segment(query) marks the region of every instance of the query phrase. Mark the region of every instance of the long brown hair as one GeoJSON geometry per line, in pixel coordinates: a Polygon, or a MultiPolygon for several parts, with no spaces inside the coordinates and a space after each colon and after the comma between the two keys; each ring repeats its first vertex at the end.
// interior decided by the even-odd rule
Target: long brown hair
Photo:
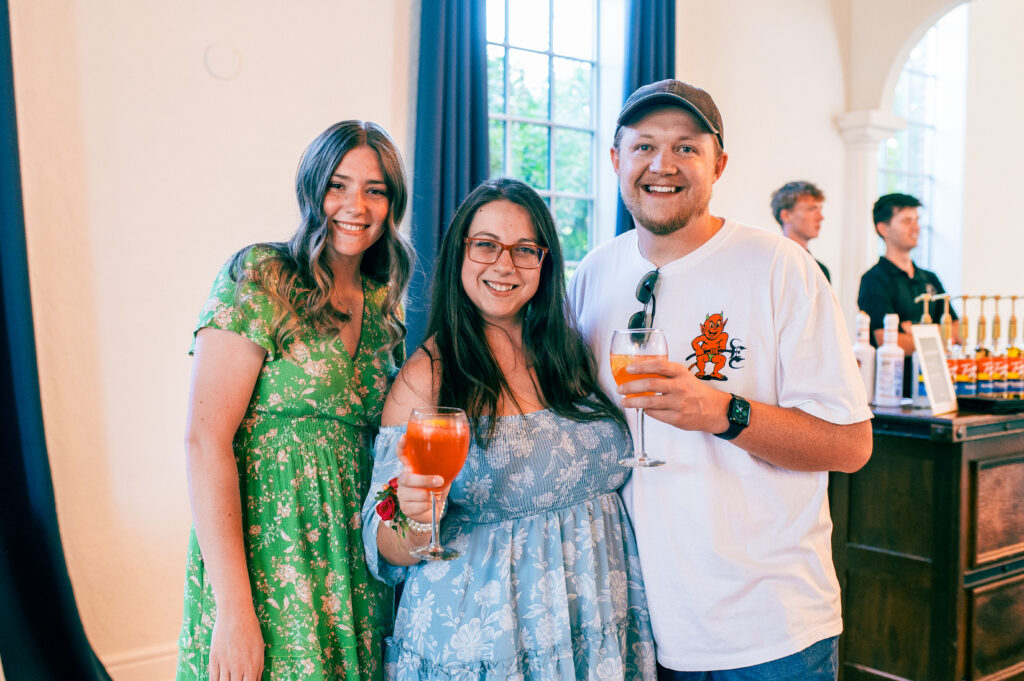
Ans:
{"type": "Polygon", "coordinates": [[[391,350],[405,339],[406,332],[400,306],[412,270],[413,250],[397,229],[405,213],[408,198],[404,166],[396,145],[386,131],[375,123],[356,120],[348,120],[334,124],[319,135],[305,150],[296,173],[296,192],[301,217],[298,229],[287,242],[260,244],[244,249],[235,255],[231,273],[237,282],[251,276],[266,292],[280,312],[272,323],[278,348],[296,333],[300,316],[322,333],[338,331],[351,316],[335,308],[330,301],[334,278],[327,260],[330,230],[322,206],[332,173],[347,153],[356,147],[367,146],[377,154],[387,190],[389,209],[382,236],[362,255],[360,273],[387,288],[383,309],[384,326],[389,340],[382,350],[391,350]],[[263,259],[251,275],[241,265],[250,249],[258,246],[270,247],[276,254],[263,259]]]}
{"type": "Polygon", "coordinates": [[[439,403],[464,408],[469,417],[477,420],[476,437],[486,443],[493,435],[499,402],[504,394],[519,407],[486,339],[482,317],[462,286],[461,275],[465,253],[464,239],[479,208],[494,201],[509,201],[526,209],[536,230],[538,244],[550,249],[542,264],[538,289],[526,307],[523,325],[523,349],[528,363],[536,371],[538,392],[544,406],[563,417],[583,421],[612,418],[626,429],[625,418],[600,387],[594,357],[582,336],[567,303],[564,275],[564,262],[556,227],[547,205],[535,191],[521,181],[508,178],[499,178],[486,181],[474,189],[458,209],[440,245],[426,337],[433,339],[436,355],[428,352],[439,366],[439,403]],[[491,416],[486,431],[479,427],[479,416],[491,416]]]}

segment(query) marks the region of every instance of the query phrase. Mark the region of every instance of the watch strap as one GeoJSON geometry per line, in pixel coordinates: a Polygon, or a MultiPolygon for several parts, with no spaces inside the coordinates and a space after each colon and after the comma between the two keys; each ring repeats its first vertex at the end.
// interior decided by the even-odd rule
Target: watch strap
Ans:
{"type": "Polygon", "coordinates": [[[716,437],[725,440],[731,440],[738,436],[749,424],[750,405],[748,401],[732,393],[727,412],[727,417],[729,421],[729,426],[725,432],[715,434],[716,437]]]}

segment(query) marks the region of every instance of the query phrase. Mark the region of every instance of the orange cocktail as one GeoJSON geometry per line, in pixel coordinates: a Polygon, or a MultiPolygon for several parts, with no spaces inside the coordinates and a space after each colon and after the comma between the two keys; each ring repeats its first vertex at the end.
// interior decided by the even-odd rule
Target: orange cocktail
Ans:
{"type": "Polygon", "coordinates": [[[438,475],[444,478],[444,485],[451,484],[463,466],[467,457],[470,439],[469,425],[465,421],[428,418],[410,421],[407,428],[407,443],[405,454],[413,473],[425,475],[438,475]]]}
{"type": "Polygon", "coordinates": [[[465,463],[470,443],[470,429],[466,414],[462,409],[450,407],[425,407],[412,409],[407,427],[405,455],[406,461],[414,474],[440,476],[444,479],[442,485],[436,488],[428,488],[431,501],[431,540],[429,545],[411,549],[411,555],[427,560],[450,560],[459,556],[461,552],[441,546],[439,538],[438,517],[439,498],[443,487],[452,483],[465,463]]]}
{"type": "MultiPolygon", "coordinates": [[[[654,328],[629,329],[614,330],[609,349],[610,362],[614,380],[618,386],[635,380],[666,377],[659,374],[642,373],[632,374],[627,372],[627,367],[632,363],[647,360],[668,359],[668,345],[663,330],[654,328]]],[[[639,455],[618,460],[621,465],[629,467],[654,467],[664,464],[664,461],[647,457],[644,440],[644,410],[640,407],[633,407],[637,417],[636,429],[638,440],[639,455]]],[[[655,391],[624,395],[625,398],[656,395],[655,391]]]]}
{"type": "MultiPolygon", "coordinates": [[[[667,355],[653,354],[642,354],[636,355],[628,354],[611,354],[610,359],[613,378],[618,386],[631,381],[652,378],[663,378],[662,374],[631,374],[626,371],[626,367],[630,364],[646,360],[668,359],[667,355]]],[[[649,396],[657,393],[651,392],[643,392],[625,395],[624,397],[649,396]]]]}

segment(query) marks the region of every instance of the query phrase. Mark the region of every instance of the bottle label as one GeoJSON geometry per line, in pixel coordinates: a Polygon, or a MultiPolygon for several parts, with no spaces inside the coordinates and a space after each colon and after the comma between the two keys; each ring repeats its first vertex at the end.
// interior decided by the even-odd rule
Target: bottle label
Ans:
{"type": "Polygon", "coordinates": [[[968,397],[977,395],[977,369],[975,361],[970,358],[957,359],[956,380],[956,394],[959,396],[964,396],[968,397]]]}
{"type": "Polygon", "coordinates": [[[992,376],[993,386],[993,395],[1001,398],[1005,398],[1007,394],[1007,367],[1008,363],[1006,357],[994,357],[992,376]]]}
{"type": "Polygon", "coordinates": [[[1018,350],[1017,356],[1008,358],[1007,363],[1006,384],[1007,382],[1007,397],[1014,398],[1019,398],[1024,397],[1024,356],[1021,356],[1018,350]]]}
{"type": "Polygon", "coordinates": [[[887,357],[880,352],[877,356],[877,368],[875,380],[875,404],[881,406],[899,406],[902,401],[903,367],[904,360],[901,351],[896,357],[887,357]]]}
{"type": "Polygon", "coordinates": [[[994,396],[995,390],[995,383],[993,379],[996,370],[995,363],[995,358],[990,356],[985,356],[976,358],[977,370],[977,395],[988,397],[994,396]]]}
{"type": "Polygon", "coordinates": [[[995,358],[990,356],[985,356],[976,358],[977,370],[977,381],[988,381],[992,380],[992,375],[994,371],[995,363],[995,358]]]}

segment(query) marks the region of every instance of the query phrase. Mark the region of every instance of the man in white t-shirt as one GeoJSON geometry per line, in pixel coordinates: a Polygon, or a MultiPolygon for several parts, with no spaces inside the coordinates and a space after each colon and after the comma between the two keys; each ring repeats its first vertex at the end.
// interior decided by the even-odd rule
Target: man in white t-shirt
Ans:
{"type": "Polygon", "coordinates": [[[669,79],[640,88],[628,98],[620,114],[611,156],[624,202],[637,228],[592,251],[581,263],[570,286],[570,298],[583,331],[598,359],[602,384],[612,394],[656,392],[623,400],[624,407],[645,409],[646,452],[664,466],[636,469],[622,492],[635,527],[662,679],[835,679],[837,666],[836,641],[842,628],[839,587],[831,557],[826,471],[854,472],[868,460],[871,450],[870,412],[837,301],[818,265],[799,244],[775,234],[710,215],[708,208],[712,187],[727,165],[720,112],[706,91],[669,79]],[[661,375],[615,386],[607,358],[613,329],[650,325],[664,330],[669,342],[669,359],[635,362],[629,372],[661,375]]]}

